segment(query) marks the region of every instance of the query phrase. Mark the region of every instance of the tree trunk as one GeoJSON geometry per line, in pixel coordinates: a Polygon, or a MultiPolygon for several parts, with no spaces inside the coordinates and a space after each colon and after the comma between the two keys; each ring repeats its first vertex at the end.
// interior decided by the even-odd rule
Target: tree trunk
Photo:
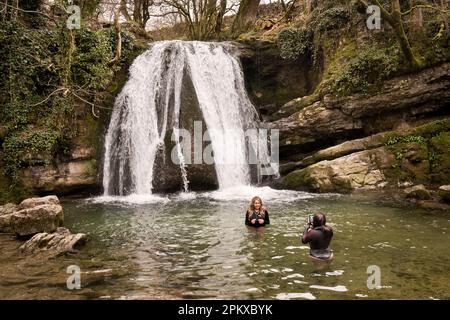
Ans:
{"type": "MultiPolygon", "coordinates": [[[[450,26],[448,18],[446,15],[447,14],[442,13],[443,20],[445,28],[446,35],[446,39],[450,39],[450,26]]],[[[441,0],[441,6],[442,10],[447,10],[446,5],[444,0],[441,0]]]]}
{"type": "Polygon", "coordinates": [[[233,23],[232,30],[233,35],[237,37],[240,34],[249,30],[249,29],[256,21],[257,15],[257,11],[259,6],[260,0],[242,0],[237,14],[233,23]]]}
{"type": "Polygon", "coordinates": [[[111,66],[115,65],[119,62],[121,55],[122,43],[121,32],[121,28],[119,20],[120,12],[119,13],[120,9],[115,12],[114,19],[114,23],[116,39],[116,46],[115,55],[113,59],[108,63],[111,66]]]}
{"type": "Polygon", "coordinates": [[[400,45],[402,51],[409,65],[415,69],[418,69],[421,65],[420,61],[416,58],[413,52],[408,38],[404,29],[400,8],[400,4],[399,0],[394,0],[392,3],[392,11],[390,15],[385,17],[389,24],[391,25],[395,32],[400,45]]]}
{"type": "Polygon", "coordinates": [[[215,30],[216,35],[220,37],[220,35],[222,28],[223,23],[223,19],[226,9],[226,0],[220,0],[220,7],[218,12],[217,15],[215,30]]]}
{"type": "Polygon", "coordinates": [[[120,10],[122,14],[126,20],[127,21],[132,21],[132,19],[128,12],[126,2],[126,0],[121,0],[120,5],[120,10]]]}
{"type": "Polygon", "coordinates": [[[419,8],[415,10],[412,15],[412,25],[415,30],[418,30],[422,28],[423,26],[423,13],[421,8],[419,8]]]}

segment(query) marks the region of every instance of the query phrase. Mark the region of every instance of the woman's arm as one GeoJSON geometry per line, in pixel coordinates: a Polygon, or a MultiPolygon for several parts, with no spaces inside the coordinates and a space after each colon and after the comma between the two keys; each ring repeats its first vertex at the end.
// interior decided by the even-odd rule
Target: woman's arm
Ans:
{"type": "Polygon", "coordinates": [[[245,225],[250,225],[249,217],[248,212],[249,211],[246,211],[245,216],[245,225]]]}
{"type": "Polygon", "coordinates": [[[270,224],[270,220],[268,211],[266,209],[265,214],[265,219],[264,217],[265,224],[270,224]]]}

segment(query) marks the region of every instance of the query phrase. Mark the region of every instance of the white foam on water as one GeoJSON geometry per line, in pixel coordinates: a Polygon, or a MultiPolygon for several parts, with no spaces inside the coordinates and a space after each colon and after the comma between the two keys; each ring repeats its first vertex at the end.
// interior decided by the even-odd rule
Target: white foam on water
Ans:
{"type": "Polygon", "coordinates": [[[298,273],[294,274],[292,274],[285,277],[282,279],[286,278],[284,279],[297,278],[304,278],[304,276],[298,273]]]}
{"type": "Polygon", "coordinates": [[[281,293],[276,295],[275,299],[281,300],[285,300],[296,299],[301,298],[309,300],[315,300],[316,298],[315,296],[308,292],[309,293],[281,293]]]}
{"type": "Polygon", "coordinates": [[[317,285],[311,285],[310,288],[322,290],[328,290],[338,292],[347,292],[348,290],[345,286],[341,285],[340,285],[333,287],[317,285]]]}
{"type": "Polygon", "coordinates": [[[179,192],[181,193],[177,193],[174,199],[175,200],[183,200],[181,201],[188,200],[193,200],[198,198],[198,194],[194,192],[179,192]]]}
{"type": "Polygon", "coordinates": [[[279,190],[273,189],[269,187],[257,187],[247,185],[249,186],[238,186],[230,188],[227,188],[215,191],[202,193],[202,196],[209,197],[221,201],[230,201],[243,200],[247,201],[253,197],[257,196],[261,197],[264,201],[269,201],[272,203],[280,202],[282,203],[289,202],[306,199],[310,199],[317,196],[309,193],[296,191],[286,190],[279,190]]]}
{"type": "Polygon", "coordinates": [[[330,272],[326,272],[326,276],[340,276],[344,274],[344,270],[337,270],[330,272]]]}
{"type": "Polygon", "coordinates": [[[86,199],[86,201],[93,203],[119,204],[132,205],[160,203],[167,203],[171,200],[166,196],[162,196],[154,194],[131,194],[126,196],[102,196],[90,198],[86,199]]]}
{"type": "Polygon", "coordinates": [[[301,249],[311,249],[307,246],[289,246],[285,248],[286,250],[301,249]]]}

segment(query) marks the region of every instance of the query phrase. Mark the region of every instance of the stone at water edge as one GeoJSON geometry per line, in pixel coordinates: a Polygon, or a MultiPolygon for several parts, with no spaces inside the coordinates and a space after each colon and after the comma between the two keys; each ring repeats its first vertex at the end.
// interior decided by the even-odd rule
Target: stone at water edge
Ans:
{"type": "Polygon", "coordinates": [[[17,211],[17,205],[16,205],[12,203],[7,203],[7,204],[0,206],[0,215],[9,214],[13,213],[13,212],[17,211]]]}
{"type": "Polygon", "coordinates": [[[407,198],[411,198],[419,200],[428,200],[432,198],[430,192],[423,186],[425,185],[417,185],[410,188],[405,189],[404,191],[406,195],[407,198]]]}
{"type": "Polygon", "coordinates": [[[51,196],[29,198],[24,200],[19,204],[19,208],[22,209],[32,208],[41,205],[47,204],[60,205],[60,203],[58,197],[54,195],[49,195],[51,196]]]}
{"type": "Polygon", "coordinates": [[[29,253],[44,252],[49,253],[53,255],[59,255],[68,252],[77,252],[79,248],[85,244],[87,240],[87,236],[81,233],[73,234],[66,228],[60,227],[53,233],[39,233],[35,235],[29,240],[26,242],[19,248],[22,253],[29,253]]]}
{"type": "MultiPolygon", "coordinates": [[[[0,214],[0,232],[11,233],[21,236],[26,236],[33,235],[40,232],[53,232],[59,227],[63,225],[63,210],[56,196],[49,196],[49,197],[25,199],[20,205],[13,207],[12,205],[8,205],[7,213],[0,214]]],[[[3,211],[5,211],[5,206],[3,206],[3,211]]]]}
{"type": "Polygon", "coordinates": [[[441,200],[444,202],[450,203],[450,185],[444,185],[438,188],[438,194],[441,200]]]}

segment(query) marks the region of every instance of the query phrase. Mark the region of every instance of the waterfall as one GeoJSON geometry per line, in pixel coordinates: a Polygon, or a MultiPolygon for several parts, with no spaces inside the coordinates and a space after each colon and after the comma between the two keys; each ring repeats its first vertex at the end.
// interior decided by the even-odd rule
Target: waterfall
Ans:
{"type": "Polygon", "coordinates": [[[266,164],[268,157],[267,139],[246,136],[246,131],[257,126],[258,120],[257,112],[246,92],[243,75],[236,48],[232,44],[226,43],[171,41],[154,42],[149,49],[135,60],[131,66],[129,79],[116,99],[105,141],[105,149],[103,183],[105,195],[147,194],[152,192],[154,175],[165,172],[153,172],[158,153],[165,148],[165,138],[168,131],[172,131],[175,137],[180,173],[183,179],[183,187],[186,192],[189,184],[187,177],[188,165],[184,158],[178,132],[180,125],[181,95],[184,77],[189,76],[195,91],[196,98],[209,134],[214,160],[218,184],[220,189],[251,184],[251,169],[248,163],[248,144],[266,164]]]}

